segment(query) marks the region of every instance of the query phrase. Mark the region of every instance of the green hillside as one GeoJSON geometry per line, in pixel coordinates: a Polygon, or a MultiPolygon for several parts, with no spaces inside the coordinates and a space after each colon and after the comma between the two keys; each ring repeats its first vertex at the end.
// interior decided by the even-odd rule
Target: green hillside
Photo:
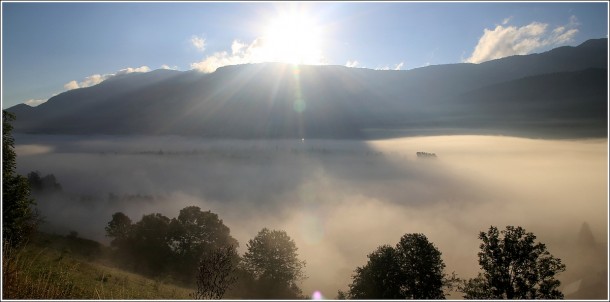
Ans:
{"type": "Polygon", "coordinates": [[[108,248],[94,241],[79,238],[74,234],[66,236],[39,233],[26,247],[18,250],[5,249],[3,253],[3,299],[190,299],[189,294],[195,290],[173,284],[168,280],[156,280],[122,270],[112,266],[109,256],[108,248]]]}

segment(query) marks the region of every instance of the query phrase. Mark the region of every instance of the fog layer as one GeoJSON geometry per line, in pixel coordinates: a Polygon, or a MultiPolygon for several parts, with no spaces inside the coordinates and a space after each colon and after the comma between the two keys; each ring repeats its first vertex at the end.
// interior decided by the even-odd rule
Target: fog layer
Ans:
{"type": "Polygon", "coordinates": [[[371,141],[296,140],[200,140],[177,137],[94,137],[17,135],[18,172],[22,174],[37,170],[44,174],[54,174],[63,187],[65,194],[38,198],[38,207],[46,218],[45,229],[59,232],[78,231],[81,236],[106,242],[104,227],[114,212],[122,211],[136,221],[144,214],[159,212],[174,218],[184,206],[195,205],[219,214],[240,244],[240,253],[245,251],[247,242],[263,227],[286,230],[298,245],[300,257],[307,262],[306,273],[309,277],[301,284],[305,294],[320,290],[326,298],[335,298],[338,290],[346,290],[354,269],[365,264],[369,253],[382,244],[396,244],[404,233],[423,233],[441,250],[448,272],[454,271],[463,278],[474,277],[479,269],[477,262],[478,234],[491,226],[519,225],[534,233],[552,254],[563,259],[568,271],[560,275],[567,297],[580,297],[579,288],[591,283],[598,298],[605,298],[607,268],[608,158],[607,140],[554,141],[492,136],[434,136],[371,141]],[[578,234],[584,221],[588,223],[596,241],[593,251],[578,246],[578,234]],[[437,158],[416,158],[419,151],[436,153],[437,158]]]}

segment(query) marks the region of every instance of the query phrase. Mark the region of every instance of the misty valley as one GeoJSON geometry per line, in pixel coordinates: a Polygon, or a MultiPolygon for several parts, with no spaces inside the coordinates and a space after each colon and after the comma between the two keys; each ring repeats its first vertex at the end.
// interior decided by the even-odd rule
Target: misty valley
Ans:
{"type": "MultiPolygon", "coordinates": [[[[395,243],[406,233],[423,233],[440,250],[447,270],[463,278],[475,277],[479,269],[477,262],[478,234],[492,226],[520,226],[536,235],[568,268],[558,276],[566,298],[589,297],[606,293],[606,260],[607,166],[607,139],[556,140],[476,135],[428,136],[373,140],[290,139],[276,140],[207,139],[176,136],[92,136],[15,134],[18,172],[24,175],[36,170],[40,177],[52,174],[62,190],[49,185],[34,193],[38,208],[45,221],[39,228],[48,233],[67,234],[77,232],[79,237],[92,239],[107,245],[111,242],[104,229],[117,211],[123,213],[135,223],[146,214],[159,213],[172,219],[185,207],[195,206],[218,215],[238,242],[237,252],[242,255],[246,252],[246,243],[262,229],[283,230],[293,239],[298,249],[298,257],[306,262],[303,272],[307,277],[300,285],[304,295],[320,294],[328,298],[336,298],[337,292],[347,290],[355,268],[366,264],[368,254],[378,246],[395,243]],[[435,153],[434,157],[417,156],[418,152],[435,153]]],[[[462,297],[453,291],[451,298],[462,297]]]]}
{"type": "Polygon", "coordinates": [[[228,3],[83,4],[48,7],[46,3],[3,3],[3,146],[2,213],[3,299],[506,299],[606,299],[608,290],[608,51],[606,3],[469,3],[433,5],[426,3],[261,3],[228,3]],[[96,34],[71,31],[85,29],[96,34]]]}

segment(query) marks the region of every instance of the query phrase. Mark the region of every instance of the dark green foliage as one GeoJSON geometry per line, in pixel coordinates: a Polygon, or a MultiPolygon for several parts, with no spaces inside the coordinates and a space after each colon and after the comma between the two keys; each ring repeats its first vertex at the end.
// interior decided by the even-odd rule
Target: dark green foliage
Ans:
{"type": "Polygon", "coordinates": [[[444,299],[443,286],[443,282],[445,276],[443,272],[445,265],[441,258],[441,252],[422,234],[405,234],[396,247],[397,258],[401,275],[401,296],[407,299],[444,299]]]}
{"type": "Polygon", "coordinates": [[[172,262],[172,251],[167,241],[170,219],[159,213],[143,215],[141,220],[134,224],[132,231],[132,237],[131,248],[133,252],[132,260],[136,270],[152,276],[167,272],[172,262]]]}
{"type": "Polygon", "coordinates": [[[108,237],[114,238],[111,242],[111,246],[119,248],[120,247],[124,247],[127,243],[133,227],[131,219],[122,212],[118,212],[112,215],[112,219],[108,224],[105,229],[108,237]]]}
{"type": "Polygon", "coordinates": [[[213,253],[216,249],[229,246],[234,249],[238,246],[238,242],[230,234],[230,230],[216,214],[209,211],[202,211],[199,207],[191,206],[181,210],[177,219],[175,218],[171,220],[168,236],[173,252],[177,258],[176,269],[182,273],[185,280],[193,280],[196,272],[191,269],[197,266],[202,255],[209,253],[213,253]]]}
{"type": "Polygon", "coordinates": [[[522,227],[507,226],[506,230],[500,231],[492,225],[487,233],[481,232],[478,237],[482,240],[479,255],[479,263],[483,271],[478,277],[465,283],[463,291],[466,299],[563,299],[563,294],[557,289],[561,283],[555,278],[556,274],[565,271],[565,266],[560,259],[553,257],[547,250],[545,244],[533,242],[536,238],[532,233],[528,233],[522,227]]]}
{"type": "Polygon", "coordinates": [[[397,251],[392,247],[388,245],[384,245],[377,248],[377,250],[368,255],[369,261],[365,266],[356,268],[352,283],[349,286],[348,296],[352,299],[401,299],[401,280],[402,278],[399,265],[397,261],[397,251]]]}
{"type": "Polygon", "coordinates": [[[53,174],[49,174],[41,178],[39,171],[33,171],[27,174],[27,178],[32,191],[32,193],[49,193],[58,192],[62,191],[62,186],[57,182],[56,178],[53,174]]]}
{"type": "Polygon", "coordinates": [[[352,299],[445,299],[443,288],[449,286],[456,280],[447,278],[443,271],[445,266],[441,258],[441,252],[422,234],[405,234],[395,248],[385,245],[378,247],[376,251],[368,255],[369,261],[365,266],[356,268],[346,297],[352,299]]]}
{"type": "Polygon", "coordinates": [[[19,246],[26,242],[36,229],[38,222],[38,217],[36,213],[33,209],[34,202],[30,195],[30,190],[28,182],[26,178],[20,175],[16,174],[16,154],[14,151],[14,140],[11,134],[12,128],[11,121],[16,118],[13,114],[3,111],[3,131],[2,154],[3,167],[2,176],[2,204],[3,208],[2,221],[3,239],[8,245],[19,246]]]}
{"type": "MultiPolygon", "coordinates": [[[[159,213],[144,215],[141,220],[134,224],[129,217],[120,212],[115,213],[106,228],[106,235],[112,238],[111,245],[115,250],[116,260],[124,266],[137,272],[156,277],[171,275],[177,281],[181,281],[190,285],[195,282],[198,264],[202,258],[208,257],[217,249],[225,247],[235,249],[238,243],[230,234],[230,229],[224,225],[218,215],[208,211],[204,212],[198,207],[191,206],[181,210],[178,218],[171,219],[159,213]]],[[[238,258],[231,260],[236,264],[238,258]]]]}
{"type": "Polygon", "coordinates": [[[247,243],[247,251],[243,258],[243,265],[245,269],[253,278],[256,285],[256,291],[250,294],[254,295],[248,298],[271,299],[293,299],[302,297],[302,292],[296,283],[305,278],[303,271],[306,262],[298,259],[297,248],[293,240],[289,237],[285,231],[275,230],[270,230],[264,227],[256,236],[247,243]]]}

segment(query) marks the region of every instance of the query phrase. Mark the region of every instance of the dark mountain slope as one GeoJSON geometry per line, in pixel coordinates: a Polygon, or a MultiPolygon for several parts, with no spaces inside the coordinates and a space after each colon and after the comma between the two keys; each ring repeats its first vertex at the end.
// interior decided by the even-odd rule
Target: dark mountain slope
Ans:
{"type": "Polygon", "coordinates": [[[407,71],[384,71],[348,68],[340,66],[296,66],[276,63],[252,64],[223,67],[210,74],[161,70],[145,73],[133,73],[114,77],[96,86],[65,92],[34,108],[18,106],[8,109],[19,114],[15,126],[16,132],[71,134],[173,134],[212,137],[263,138],[360,138],[366,128],[470,128],[510,130],[516,125],[527,128],[541,123],[546,126],[576,123],[583,125],[579,136],[600,136],[603,132],[598,128],[608,120],[603,113],[607,105],[607,39],[588,41],[577,47],[561,47],[542,54],[509,57],[480,64],[457,64],[430,66],[407,71]]]}
{"type": "Polygon", "coordinates": [[[607,85],[608,81],[606,69],[588,69],[583,71],[565,72],[533,76],[489,86],[463,94],[455,98],[452,105],[447,105],[447,115],[451,114],[451,118],[455,124],[467,127],[498,128],[502,127],[525,131],[537,132],[541,135],[554,131],[556,136],[562,136],[562,131],[567,131],[565,135],[571,137],[581,133],[597,137],[607,136],[607,126],[608,107],[607,96],[608,92],[607,85]]]}

